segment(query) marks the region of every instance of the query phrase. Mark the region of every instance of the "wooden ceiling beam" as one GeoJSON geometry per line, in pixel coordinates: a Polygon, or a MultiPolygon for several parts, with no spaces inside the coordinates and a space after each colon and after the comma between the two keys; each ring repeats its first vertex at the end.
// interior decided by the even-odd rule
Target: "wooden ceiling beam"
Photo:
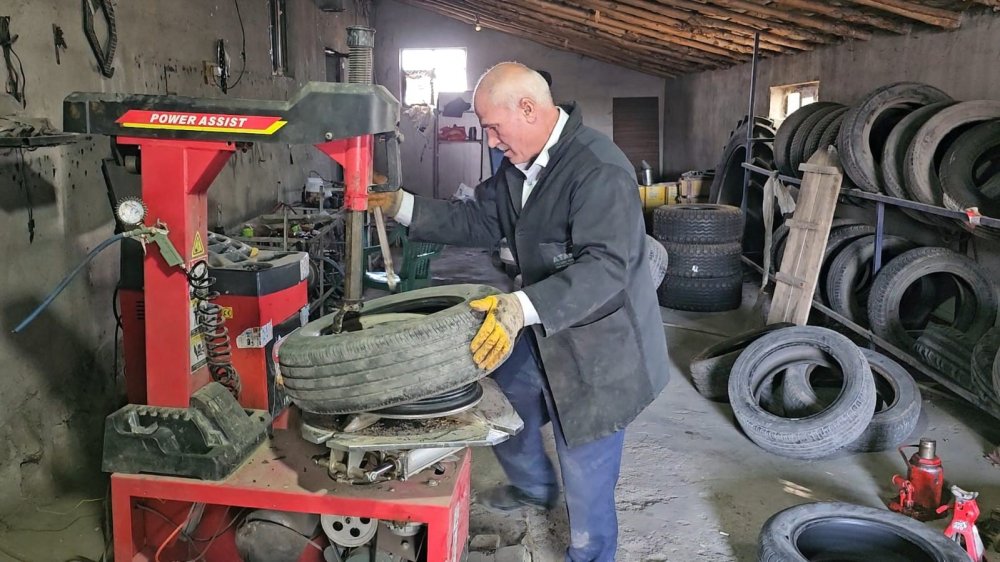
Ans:
{"type": "Polygon", "coordinates": [[[961,14],[952,11],[935,8],[904,0],[850,0],[854,3],[878,9],[930,25],[948,29],[955,29],[960,27],[961,14]]]}
{"type": "Polygon", "coordinates": [[[538,13],[566,20],[592,28],[606,31],[612,29],[627,36],[643,36],[665,45],[669,43],[672,48],[693,58],[698,58],[708,62],[712,61],[728,63],[746,58],[725,49],[679,37],[667,35],[641,27],[636,27],[609,17],[605,18],[599,14],[591,14],[589,10],[562,5],[543,0],[507,0],[507,5],[516,5],[533,9],[538,13]]]}
{"type": "Polygon", "coordinates": [[[912,30],[912,26],[900,23],[894,20],[871,14],[850,8],[833,5],[826,1],[808,0],[772,0],[773,4],[799,10],[823,15],[838,20],[867,26],[899,34],[906,34],[912,30]]]}
{"type": "Polygon", "coordinates": [[[681,66],[677,63],[663,63],[651,58],[644,59],[635,56],[635,52],[608,46],[599,45],[602,49],[595,49],[590,46],[595,44],[593,40],[581,43],[557,40],[550,31],[539,31],[520,27],[514,22],[500,21],[493,17],[482,12],[480,4],[479,10],[468,9],[451,0],[400,0],[405,3],[443,15],[472,25],[478,20],[481,25],[499,31],[531,40],[550,47],[592,58],[599,61],[662,77],[672,77],[683,72],[689,72],[697,67],[690,65],[681,66]]]}
{"type": "Polygon", "coordinates": [[[761,18],[754,15],[736,12],[710,4],[688,0],[657,0],[660,3],[675,7],[691,10],[709,17],[723,21],[734,21],[748,26],[756,30],[765,31],[799,41],[805,41],[817,44],[829,44],[836,40],[837,34],[825,34],[816,32],[796,26],[792,26],[776,21],[761,18]]]}
{"type": "Polygon", "coordinates": [[[862,40],[867,40],[871,39],[871,34],[847,25],[815,17],[802,15],[777,8],[754,3],[744,0],[709,0],[712,4],[732,10],[741,10],[774,19],[778,22],[790,22],[799,26],[818,30],[828,34],[862,40]]]}
{"type": "MultiPolygon", "coordinates": [[[[744,54],[752,54],[753,39],[745,36],[708,29],[695,29],[686,22],[643,8],[630,6],[622,2],[606,0],[563,0],[568,3],[599,11],[603,14],[636,26],[646,27],[654,31],[672,34],[744,54]]],[[[785,48],[762,42],[762,49],[779,53],[787,52],[785,48]]]]}
{"type": "Polygon", "coordinates": [[[671,48],[666,48],[658,44],[647,44],[644,38],[627,37],[623,32],[614,33],[567,21],[541,14],[531,9],[512,5],[505,0],[448,0],[449,4],[459,3],[464,5],[475,14],[482,16],[484,5],[494,10],[490,15],[501,14],[510,17],[516,17],[519,23],[533,30],[551,34],[553,27],[585,43],[596,42],[615,45],[628,52],[642,51],[661,60],[669,60],[688,69],[700,69],[709,66],[715,68],[721,67],[721,63],[700,57],[696,59],[677,52],[671,48]]]}
{"type": "Polygon", "coordinates": [[[813,44],[788,38],[768,31],[762,31],[752,27],[730,21],[701,16],[696,12],[682,10],[666,6],[659,2],[643,0],[616,0],[615,4],[625,5],[655,13],[684,22],[693,30],[710,29],[718,29],[748,38],[751,43],[754,33],[760,32],[762,47],[766,45],[772,45],[776,48],[782,47],[799,50],[809,50],[813,48],[813,44]]]}

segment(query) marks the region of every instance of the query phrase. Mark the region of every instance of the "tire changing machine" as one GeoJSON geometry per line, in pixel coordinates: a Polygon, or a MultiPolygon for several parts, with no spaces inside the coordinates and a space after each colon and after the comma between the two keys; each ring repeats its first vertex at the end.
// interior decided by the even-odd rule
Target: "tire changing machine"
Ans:
{"type": "MultiPolygon", "coordinates": [[[[132,314],[125,323],[129,404],[106,418],[103,468],[110,473],[115,559],[121,561],[212,560],[338,560],[332,546],[377,545],[363,559],[446,562],[459,560],[467,538],[470,495],[470,445],[493,445],[520,431],[521,421],[491,380],[456,407],[384,413],[384,417],[412,420],[407,435],[364,434],[379,417],[363,413],[345,420],[314,417],[303,424],[296,409],[288,409],[276,373],[280,339],[272,328],[290,314],[295,325],[298,310],[307,309],[304,282],[308,268],[277,291],[233,292],[221,269],[241,269],[264,275],[280,270],[285,277],[306,261],[284,255],[216,269],[206,268],[212,243],[207,232],[207,189],[235,151],[255,142],[311,144],[344,166],[347,225],[346,302],[338,320],[361,313],[362,230],[376,144],[387,146],[389,189],[399,188],[398,142],[395,137],[399,103],[380,85],[309,83],[290,101],[220,100],[167,96],[73,93],[64,102],[65,131],[109,136],[125,168],[141,175],[141,199],[127,198],[116,205],[117,219],[128,227],[159,229],[158,249],[143,248],[141,286],[121,299],[132,314]],[[246,523],[245,509],[266,510],[256,523],[279,523],[282,530],[295,529],[296,513],[314,516],[292,543],[246,523]],[[232,319],[248,310],[256,320],[238,335],[250,339],[252,354],[233,351],[224,324],[228,308],[232,319]],[[421,419],[443,415],[453,424],[451,432],[420,432],[421,419]],[[325,533],[312,534],[319,514],[325,533]]],[[[263,277],[254,277],[249,285],[267,284],[263,277]]]]}

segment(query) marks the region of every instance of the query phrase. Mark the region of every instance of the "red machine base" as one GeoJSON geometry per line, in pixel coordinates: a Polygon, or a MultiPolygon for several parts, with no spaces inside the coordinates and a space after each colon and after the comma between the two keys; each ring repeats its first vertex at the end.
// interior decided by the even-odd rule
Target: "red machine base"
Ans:
{"type": "MultiPolygon", "coordinates": [[[[210,537],[219,532],[231,507],[254,508],[420,522],[427,523],[427,561],[432,562],[456,562],[462,554],[468,534],[471,452],[466,448],[455,463],[444,463],[444,474],[429,470],[408,481],[393,481],[367,486],[340,484],[330,479],[325,468],[312,462],[313,457],[328,454],[329,449],[304,442],[297,432],[282,429],[260,447],[249,460],[226,480],[217,482],[153,475],[113,474],[111,484],[115,561],[153,562],[159,549],[159,562],[190,559],[188,547],[175,540],[178,528],[149,510],[136,507],[141,503],[162,513],[179,526],[191,503],[208,503],[203,521],[196,535],[210,537]]],[[[221,535],[213,544],[194,547],[207,549],[203,559],[224,562],[240,562],[231,536],[221,535]]]]}

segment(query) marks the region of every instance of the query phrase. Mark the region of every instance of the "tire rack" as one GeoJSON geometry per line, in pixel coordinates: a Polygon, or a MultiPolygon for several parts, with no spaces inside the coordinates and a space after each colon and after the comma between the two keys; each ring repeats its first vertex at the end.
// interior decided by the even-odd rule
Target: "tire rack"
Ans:
{"type": "MultiPolygon", "coordinates": [[[[948,377],[932,368],[907,351],[901,349],[862,326],[854,322],[816,300],[812,300],[812,308],[819,311],[867,340],[870,344],[890,353],[897,359],[935,381],[1000,421],[1000,404],[986,399],[960,386],[948,377]]],[[[972,219],[964,212],[855,189],[841,189],[841,196],[847,196],[874,201],[876,206],[876,218],[875,251],[873,263],[873,278],[882,267],[882,249],[884,234],[884,216],[886,204],[903,207],[925,213],[959,220],[972,225],[972,219]]],[[[977,218],[979,226],[1000,228],[1000,219],[982,216],[977,218]]],[[[743,167],[749,172],[768,176],[772,175],[773,171],[744,162],[743,167]]],[[[784,183],[799,186],[802,180],[780,174],[778,178],[784,183]]],[[[762,275],[766,274],[763,268],[744,256],[741,260],[762,275]]],[[[773,282],[774,274],[767,274],[773,282]]]]}

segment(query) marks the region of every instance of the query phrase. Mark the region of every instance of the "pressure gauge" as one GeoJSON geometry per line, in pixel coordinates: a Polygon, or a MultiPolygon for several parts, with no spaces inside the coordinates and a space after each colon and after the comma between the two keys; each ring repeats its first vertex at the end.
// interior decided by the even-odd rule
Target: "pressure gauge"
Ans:
{"type": "Polygon", "coordinates": [[[140,199],[132,197],[122,198],[117,204],[115,211],[116,216],[121,223],[128,227],[135,227],[141,225],[147,213],[146,205],[140,199]]]}

